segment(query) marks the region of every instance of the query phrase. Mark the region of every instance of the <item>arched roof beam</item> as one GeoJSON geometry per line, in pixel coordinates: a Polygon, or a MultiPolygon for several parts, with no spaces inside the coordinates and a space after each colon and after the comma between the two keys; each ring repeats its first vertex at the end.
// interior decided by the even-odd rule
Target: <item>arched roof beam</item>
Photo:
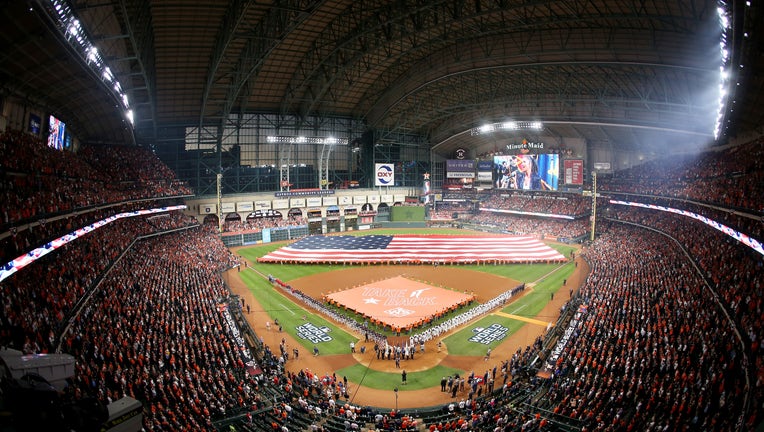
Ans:
{"type": "Polygon", "coordinates": [[[282,0],[275,3],[248,36],[248,40],[240,55],[239,60],[231,72],[221,79],[216,81],[227,87],[223,105],[215,114],[203,114],[202,124],[210,123],[205,120],[210,119],[222,130],[229,115],[241,96],[246,97],[242,91],[248,81],[254,77],[270,52],[292,31],[308,19],[312,13],[324,0],[282,0]]]}
{"type": "MultiPolygon", "coordinates": [[[[298,105],[300,114],[304,116],[316,110],[331,91],[334,95],[341,93],[334,81],[344,79],[351,85],[354,78],[374,70],[387,70],[395,74],[400,60],[413,57],[409,54],[415,49],[425,52],[424,46],[450,44],[460,36],[478,33],[505,32],[507,28],[518,28],[518,32],[531,31],[536,28],[576,27],[596,25],[601,27],[605,21],[609,27],[644,28],[662,27],[683,32],[689,18],[669,15],[655,16],[660,12],[652,9],[646,13],[638,10],[626,9],[616,4],[603,5],[603,9],[592,10],[590,2],[568,1],[567,8],[573,5],[577,14],[560,16],[558,2],[539,1],[510,6],[508,2],[478,1],[472,2],[417,2],[406,8],[398,8],[387,16],[384,8],[365,19],[361,25],[349,26],[344,24],[344,13],[317,38],[313,52],[306,55],[289,85],[282,112],[288,112],[298,105]],[[330,30],[341,25],[352,30],[341,32],[330,30]]],[[[666,14],[671,11],[670,3],[661,3],[665,8],[666,14]]]]}
{"type": "MultiPolygon", "coordinates": [[[[627,69],[608,64],[592,64],[587,67],[587,81],[574,76],[569,79],[567,95],[560,93],[557,86],[549,86],[550,77],[566,76],[562,69],[566,64],[532,65],[519,69],[515,67],[497,74],[497,68],[464,71],[421,87],[407,96],[408,101],[387,112],[387,121],[382,126],[423,133],[448,134],[448,131],[436,132],[442,123],[458,128],[467,125],[465,117],[459,125],[451,116],[477,116],[483,112],[491,112],[496,116],[512,116],[517,119],[554,119],[577,121],[590,117],[600,121],[616,121],[620,123],[660,127],[671,122],[679,124],[676,128],[695,133],[704,133],[698,125],[676,119],[695,117],[697,110],[704,108],[695,101],[661,93],[660,88],[647,91],[647,85],[639,85],[631,90],[622,86],[622,77],[643,74],[645,79],[657,70],[675,72],[674,68],[660,65],[632,65],[627,69]],[[593,86],[593,82],[599,83],[599,87],[593,86]]],[[[703,72],[685,68],[680,76],[685,81],[697,80],[697,74],[703,72]]]]}
{"type": "MultiPolygon", "coordinates": [[[[418,88],[466,70],[473,70],[480,67],[487,68],[527,67],[534,64],[567,62],[573,66],[576,62],[623,64],[665,64],[658,56],[661,51],[652,49],[659,43],[663,49],[672,50],[665,42],[657,42],[655,33],[648,39],[638,40],[632,32],[618,29],[601,29],[579,30],[562,29],[545,33],[543,39],[540,34],[522,33],[482,36],[432,52],[429,56],[411,65],[405,73],[398,71],[389,71],[379,77],[375,86],[368,89],[366,94],[359,101],[358,109],[371,125],[377,123],[390,108],[418,88]],[[487,38],[501,48],[487,54],[479,50],[487,38]],[[656,56],[650,60],[645,54],[656,56]],[[572,40],[574,33],[577,40],[572,40]]],[[[663,67],[687,68],[717,73],[718,65],[701,60],[706,57],[699,52],[699,55],[673,59],[673,65],[663,67]]],[[[668,35],[661,40],[671,40],[673,44],[687,46],[693,43],[691,35],[668,35]]]]}
{"type": "Polygon", "coordinates": [[[227,7],[215,40],[214,46],[208,66],[207,75],[201,101],[199,127],[203,126],[204,117],[212,88],[215,84],[215,79],[218,74],[221,63],[228,48],[236,33],[240,28],[246,16],[246,10],[255,2],[252,0],[232,0],[227,7]]]}
{"type": "Polygon", "coordinates": [[[131,49],[135,54],[134,62],[137,66],[138,74],[143,82],[143,86],[131,86],[132,105],[134,110],[135,126],[138,137],[147,139],[152,146],[156,143],[157,136],[155,59],[154,36],[150,0],[119,0],[119,9],[123,17],[122,27],[129,40],[131,49]],[[145,106],[148,112],[145,116],[138,110],[140,106],[145,106]],[[139,89],[142,97],[137,94],[139,89]]]}

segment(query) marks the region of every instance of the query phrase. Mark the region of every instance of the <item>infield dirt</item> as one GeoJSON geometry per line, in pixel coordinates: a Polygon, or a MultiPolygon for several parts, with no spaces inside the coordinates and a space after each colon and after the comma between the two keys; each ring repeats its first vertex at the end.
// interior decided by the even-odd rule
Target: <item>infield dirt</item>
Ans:
{"type": "MultiPolygon", "coordinates": [[[[481,303],[519,284],[519,282],[490,274],[468,270],[455,266],[410,265],[384,266],[358,266],[336,271],[317,274],[290,281],[290,285],[317,299],[325,294],[400,275],[444,287],[473,293],[481,303]]],[[[519,348],[524,349],[546,331],[546,326],[528,322],[492,350],[491,360],[485,361],[483,356],[457,356],[448,354],[448,348],[444,343],[441,352],[437,352],[436,343],[449,335],[427,342],[424,355],[417,355],[414,360],[401,361],[401,367],[410,372],[425,370],[438,364],[476,373],[480,375],[509,358],[519,348]]],[[[355,334],[358,339],[356,354],[322,355],[315,357],[309,354],[306,349],[300,350],[305,354],[296,360],[290,358],[286,364],[287,369],[295,372],[307,368],[316,373],[330,374],[340,369],[359,363],[378,370],[399,375],[401,369],[396,369],[394,361],[371,361],[375,356],[372,342],[364,343],[364,334],[355,334]],[[360,346],[366,345],[366,354],[360,354],[360,346]]],[[[278,344],[284,337],[290,347],[301,347],[299,343],[287,333],[265,328],[265,322],[274,320],[262,308],[242,280],[237,270],[233,269],[225,276],[233,293],[242,297],[252,311],[246,316],[253,329],[274,352],[278,352],[278,344]]],[[[562,305],[569,299],[569,292],[578,290],[589,270],[584,260],[576,254],[577,266],[565,285],[536,317],[531,317],[543,322],[556,322],[562,305]]],[[[452,401],[450,393],[441,392],[438,384],[431,388],[420,390],[408,390],[403,386],[399,387],[397,405],[399,409],[432,406],[452,401]]],[[[394,394],[388,390],[381,390],[364,387],[350,381],[350,404],[392,408],[396,403],[394,394]]],[[[459,393],[457,399],[467,396],[459,393]]]]}

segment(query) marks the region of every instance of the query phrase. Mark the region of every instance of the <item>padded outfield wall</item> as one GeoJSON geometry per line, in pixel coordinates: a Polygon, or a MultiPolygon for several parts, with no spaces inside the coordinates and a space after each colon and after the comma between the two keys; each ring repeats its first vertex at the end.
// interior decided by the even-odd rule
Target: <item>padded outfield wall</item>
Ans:
{"type": "Polygon", "coordinates": [[[425,222],[425,207],[421,206],[391,206],[390,221],[393,222],[425,222]]]}

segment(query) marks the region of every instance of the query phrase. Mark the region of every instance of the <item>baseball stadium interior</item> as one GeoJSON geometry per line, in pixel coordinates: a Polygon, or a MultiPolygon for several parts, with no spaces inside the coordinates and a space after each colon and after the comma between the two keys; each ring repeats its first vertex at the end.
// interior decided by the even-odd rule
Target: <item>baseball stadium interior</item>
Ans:
{"type": "Polygon", "coordinates": [[[0,432],[319,431],[764,431],[764,15],[763,0],[205,0],[19,0],[1,2],[0,122],[0,432]]]}

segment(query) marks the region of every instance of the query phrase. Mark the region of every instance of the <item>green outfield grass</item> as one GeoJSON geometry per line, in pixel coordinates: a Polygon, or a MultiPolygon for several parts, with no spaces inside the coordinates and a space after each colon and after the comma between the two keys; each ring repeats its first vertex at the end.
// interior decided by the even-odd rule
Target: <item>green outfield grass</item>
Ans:
{"type": "MultiPolygon", "coordinates": [[[[349,343],[357,338],[320,317],[311,310],[306,310],[269,284],[264,276],[271,275],[286,282],[310,275],[343,269],[348,266],[332,265],[263,264],[257,262],[257,258],[286,244],[283,242],[253,246],[239,249],[237,253],[251,261],[252,270],[246,270],[241,273],[242,278],[262,306],[272,318],[278,318],[284,330],[300,342],[308,354],[312,351],[314,343],[299,337],[296,328],[308,322],[318,327],[327,327],[331,341],[318,343],[321,355],[349,353],[349,343]]],[[[460,266],[464,270],[488,273],[532,284],[523,295],[511,301],[500,312],[534,319],[548,302],[552,294],[568,296],[567,288],[556,294],[562,286],[562,281],[571,275],[575,266],[571,263],[552,263],[548,264],[467,265],[460,266]]],[[[508,328],[505,339],[525,325],[537,325],[499,315],[489,315],[467,325],[461,330],[445,339],[450,354],[457,355],[479,356],[484,355],[488,347],[492,348],[500,344],[501,340],[495,341],[488,345],[469,341],[474,329],[489,327],[492,323],[508,328]]],[[[342,370],[342,374],[355,383],[363,379],[363,385],[380,389],[390,389],[400,382],[400,374],[371,371],[359,364],[342,370]]],[[[428,371],[409,373],[407,389],[427,388],[439,384],[440,377],[464,372],[438,367],[428,371]]],[[[374,230],[373,234],[444,234],[465,235],[465,230],[445,229],[392,229],[374,230]]],[[[560,244],[550,245],[565,256],[569,256],[574,247],[560,244]]],[[[349,235],[370,235],[371,231],[347,233],[349,235]]],[[[538,317],[549,322],[553,317],[538,317]]]]}
{"type": "MultiPolygon", "coordinates": [[[[532,287],[528,287],[524,293],[520,293],[517,299],[509,301],[508,305],[500,310],[504,313],[529,318],[537,318],[543,321],[552,321],[555,317],[536,317],[551,299],[551,294],[568,296],[568,292],[557,294],[562,286],[562,282],[572,274],[574,267],[572,263],[558,267],[553,273],[548,274],[532,287]]],[[[446,345],[450,354],[459,355],[484,355],[489,347],[494,348],[503,342],[503,339],[486,344],[469,341],[477,328],[487,328],[494,324],[500,325],[508,329],[505,339],[525,325],[535,325],[519,319],[514,319],[499,315],[491,314],[469,324],[464,328],[444,339],[446,345]]]]}
{"type": "MultiPolygon", "coordinates": [[[[318,346],[321,355],[332,354],[345,354],[350,352],[350,342],[356,342],[357,338],[336,326],[311,310],[304,309],[283,294],[277,289],[271,286],[269,282],[260,275],[250,270],[246,270],[240,274],[242,279],[250,288],[259,303],[272,319],[278,319],[284,331],[294,337],[305,348],[304,355],[308,355],[312,352],[314,345],[318,346]],[[325,334],[333,339],[327,342],[314,343],[299,336],[297,328],[308,323],[320,328],[325,327],[331,330],[325,334]]],[[[274,327],[273,331],[278,331],[274,327]]]]}
{"type": "MultiPolygon", "coordinates": [[[[401,391],[405,391],[418,390],[440,385],[440,381],[443,376],[464,375],[464,371],[458,369],[450,368],[438,365],[425,371],[411,372],[407,372],[407,384],[402,386],[401,372],[392,373],[387,373],[374,370],[366,367],[360,364],[356,364],[339,370],[336,373],[338,377],[342,376],[347,377],[349,381],[371,388],[383,390],[392,390],[396,387],[401,391]]],[[[373,361],[388,362],[392,364],[393,360],[375,360],[373,361]]],[[[405,368],[405,361],[401,361],[401,371],[405,368]]]]}
{"type": "MultiPolygon", "coordinates": [[[[252,262],[252,268],[266,275],[270,274],[286,282],[310,275],[348,268],[344,265],[311,265],[289,264],[258,263],[257,258],[281,247],[286,243],[259,245],[240,249],[237,253],[252,262]]],[[[459,267],[468,270],[474,270],[494,274],[527,283],[535,281],[560,267],[560,263],[537,264],[482,265],[472,264],[459,267]]],[[[560,244],[549,245],[565,256],[569,256],[574,247],[560,244]]],[[[430,234],[464,234],[464,230],[443,229],[434,231],[430,234]]],[[[375,230],[373,234],[380,234],[380,231],[391,231],[383,234],[410,234],[412,230],[375,230]]]]}

